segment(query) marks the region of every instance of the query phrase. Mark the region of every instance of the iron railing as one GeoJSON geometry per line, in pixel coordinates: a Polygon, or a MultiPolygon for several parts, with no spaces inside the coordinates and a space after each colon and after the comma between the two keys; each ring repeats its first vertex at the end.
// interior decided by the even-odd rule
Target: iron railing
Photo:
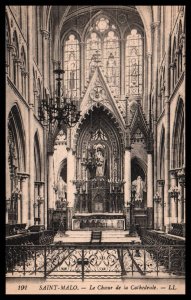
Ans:
{"type": "Polygon", "coordinates": [[[106,245],[64,244],[50,245],[12,245],[6,246],[6,277],[35,277],[77,279],[81,279],[92,278],[90,279],[101,278],[105,279],[116,278],[156,277],[164,278],[175,277],[184,277],[185,273],[185,247],[182,245],[134,245],[108,244],[106,245]]]}

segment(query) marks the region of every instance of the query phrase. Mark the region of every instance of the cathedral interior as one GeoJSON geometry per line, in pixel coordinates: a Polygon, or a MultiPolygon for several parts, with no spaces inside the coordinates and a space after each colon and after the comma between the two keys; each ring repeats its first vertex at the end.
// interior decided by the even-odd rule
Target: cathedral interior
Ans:
{"type": "Polygon", "coordinates": [[[177,244],[185,239],[185,83],[186,70],[185,63],[185,6],[114,6],[110,5],[90,6],[77,5],[67,6],[6,6],[6,185],[6,229],[7,243],[12,244],[15,236],[19,245],[19,237],[30,235],[27,230],[33,228],[56,233],[82,232],[82,236],[97,231],[103,234],[110,232],[112,242],[112,233],[122,232],[129,236],[140,236],[147,241],[151,240],[162,242],[164,237],[177,244]]]}

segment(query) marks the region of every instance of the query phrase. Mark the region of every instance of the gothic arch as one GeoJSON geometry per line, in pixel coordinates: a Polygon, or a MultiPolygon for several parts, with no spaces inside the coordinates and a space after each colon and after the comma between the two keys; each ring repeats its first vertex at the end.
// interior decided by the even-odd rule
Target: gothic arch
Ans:
{"type": "Polygon", "coordinates": [[[11,134],[12,137],[15,150],[17,169],[18,172],[25,172],[26,170],[26,153],[25,136],[25,132],[21,115],[20,110],[17,104],[15,104],[11,109],[8,116],[8,134],[9,138],[11,134]]]}
{"type": "Polygon", "coordinates": [[[67,184],[67,158],[65,158],[61,161],[57,174],[57,182],[59,182],[59,178],[62,177],[62,178],[67,184]]]}
{"type": "MultiPolygon", "coordinates": [[[[123,165],[123,150],[124,152],[123,140],[118,128],[112,118],[111,114],[102,106],[98,107],[94,106],[91,111],[84,116],[83,120],[78,128],[77,133],[75,137],[75,145],[77,156],[81,162],[87,152],[89,145],[93,146],[100,144],[103,146],[106,160],[107,160],[107,164],[105,176],[109,178],[115,178],[122,179],[123,165]]],[[[79,163],[78,167],[77,176],[83,176],[82,171],[81,163],[79,163]]]]}
{"type": "Polygon", "coordinates": [[[79,32],[76,31],[76,29],[70,28],[66,31],[65,31],[61,38],[61,46],[64,47],[64,44],[66,40],[69,36],[69,35],[73,34],[80,43],[81,41],[82,40],[80,35],[79,32]]]}
{"type": "Polygon", "coordinates": [[[146,181],[147,175],[147,166],[145,162],[140,158],[136,156],[134,156],[133,158],[132,156],[131,165],[131,173],[132,173],[131,177],[131,181],[134,181],[136,178],[137,180],[136,175],[140,175],[142,177],[143,181],[146,181]],[[136,174],[137,171],[141,172],[138,174],[136,174]]]}
{"type": "Polygon", "coordinates": [[[185,163],[184,160],[184,104],[182,99],[180,98],[179,98],[177,103],[175,115],[173,130],[172,139],[172,153],[171,166],[173,169],[181,167],[185,163]]]}
{"type": "Polygon", "coordinates": [[[37,131],[34,136],[34,167],[35,181],[41,181],[42,177],[42,172],[41,153],[40,148],[39,135],[38,131],[37,131]]]}
{"type": "Polygon", "coordinates": [[[125,144],[124,143],[123,125],[122,125],[120,120],[114,115],[112,111],[103,104],[97,103],[95,103],[84,112],[82,117],[81,117],[77,126],[75,130],[73,144],[74,144],[74,148],[76,147],[78,138],[79,138],[79,134],[81,130],[81,127],[84,122],[92,112],[94,110],[97,108],[102,110],[108,115],[115,127],[118,131],[119,132],[120,140],[121,145],[125,144]]]}

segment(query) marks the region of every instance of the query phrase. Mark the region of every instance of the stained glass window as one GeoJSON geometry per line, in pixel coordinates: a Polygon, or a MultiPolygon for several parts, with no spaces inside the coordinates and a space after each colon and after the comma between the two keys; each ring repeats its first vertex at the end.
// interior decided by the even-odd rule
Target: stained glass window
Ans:
{"type": "Polygon", "coordinates": [[[91,78],[95,70],[99,59],[100,59],[101,53],[101,41],[97,33],[96,32],[92,32],[87,39],[87,43],[86,54],[87,52],[86,61],[86,79],[88,82],[91,78]]]}
{"type": "Polygon", "coordinates": [[[118,36],[116,30],[116,26],[109,21],[106,17],[101,17],[95,21],[90,28],[90,32],[87,37],[86,44],[86,81],[90,80],[98,64],[102,70],[106,80],[110,88],[114,95],[114,96],[118,96],[120,91],[120,60],[119,41],[118,36]]]}
{"type": "Polygon", "coordinates": [[[65,92],[71,94],[75,97],[75,96],[79,97],[80,95],[80,53],[79,42],[73,34],[71,34],[66,41],[64,47],[64,68],[65,72],[64,77],[64,88],[65,92]]]}
{"type": "Polygon", "coordinates": [[[119,49],[119,43],[118,38],[114,31],[109,31],[105,38],[104,39],[104,49],[103,54],[104,72],[106,79],[106,80],[109,85],[111,90],[115,96],[119,95],[120,91],[120,85],[119,74],[120,70],[119,68],[120,64],[119,49]]]}
{"type": "Polygon", "coordinates": [[[125,74],[126,72],[125,79],[126,93],[130,95],[138,95],[142,94],[143,76],[143,40],[141,35],[137,33],[137,29],[133,29],[132,31],[131,29],[131,34],[127,36],[126,47],[126,57],[125,74]]]}

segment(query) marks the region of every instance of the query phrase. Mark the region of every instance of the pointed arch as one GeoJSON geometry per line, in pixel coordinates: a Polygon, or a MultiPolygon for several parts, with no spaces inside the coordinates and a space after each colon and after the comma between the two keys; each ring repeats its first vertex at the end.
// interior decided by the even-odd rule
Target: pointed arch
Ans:
{"type": "Polygon", "coordinates": [[[132,181],[136,180],[138,175],[140,175],[142,177],[143,181],[146,181],[147,173],[147,166],[145,162],[140,158],[136,156],[134,156],[131,161],[131,173],[132,173],[131,177],[131,181],[132,181]]]}
{"type": "Polygon", "coordinates": [[[64,41],[63,46],[63,62],[65,70],[64,82],[65,88],[65,92],[67,93],[71,92],[73,97],[79,97],[80,95],[80,40],[79,40],[77,35],[72,31],[70,32],[69,32],[64,41]]]}
{"type": "Polygon", "coordinates": [[[173,169],[177,168],[181,168],[184,163],[184,150],[185,144],[184,146],[185,141],[184,136],[184,104],[182,99],[180,98],[179,97],[177,104],[175,115],[173,130],[172,141],[172,156],[171,165],[173,169]]]}
{"type": "Polygon", "coordinates": [[[57,181],[58,183],[61,176],[62,178],[66,184],[67,182],[67,158],[64,158],[60,163],[60,164],[57,175],[57,181]]]}
{"type": "MultiPolygon", "coordinates": [[[[118,126],[117,121],[109,111],[102,105],[92,107],[84,116],[79,127],[78,128],[75,136],[74,145],[75,150],[76,148],[76,153],[82,163],[84,158],[89,153],[88,146],[93,147],[93,155],[95,155],[97,144],[102,148],[104,155],[104,175],[107,178],[115,178],[122,179],[123,169],[123,156],[124,146],[122,134],[118,126]]],[[[80,178],[84,178],[83,169],[79,163],[77,171],[77,175],[80,178]]],[[[88,176],[92,179],[95,170],[89,170],[88,176]]]]}
{"type": "Polygon", "coordinates": [[[15,151],[15,161],[18,173],[19,172],[25,172],[26,170],[26,139],[25,132],[23,124],[22,116],[21,115],[20,110],[17,104],[15,104],[11,109],[8,116],[8,137],[9,139],[11,134],[15,151]]]}

